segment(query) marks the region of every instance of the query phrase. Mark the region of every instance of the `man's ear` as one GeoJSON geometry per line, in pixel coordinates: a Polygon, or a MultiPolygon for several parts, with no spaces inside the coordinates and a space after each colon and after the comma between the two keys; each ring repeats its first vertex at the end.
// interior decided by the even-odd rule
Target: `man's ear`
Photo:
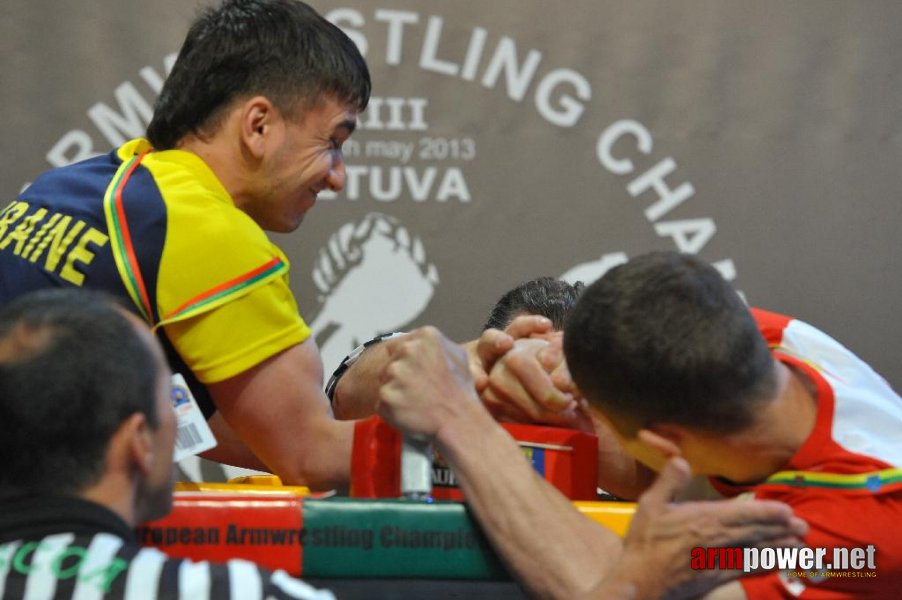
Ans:
{"type": "Polygon", "coordinates": [[[255,158],[259,160],[265,155],[267,141],[273,128],[281,118],[278,111],[269,99],[263,96],[255,96],[241,105],[239,122],[241,139],[248,152],[255,158]]]}
{"type": "Polygon", "coordinates": [[[145,476],[149,474],[155,461],[153,438],[153,431],[148,422],[146,416],[140,413],[133,414],[121,424],[116,436],[121,436],[124,448],[124,455],[130,467],[135,469],[145,476]]]}
{"type": "Polygon", "coordinates": [[[663,456],[668,458],[682,455],[682,448],[683,432],[678,426],[664,425],[652,425],[640,430],[637,435],[637,439],[653,449],[663,456]]]}

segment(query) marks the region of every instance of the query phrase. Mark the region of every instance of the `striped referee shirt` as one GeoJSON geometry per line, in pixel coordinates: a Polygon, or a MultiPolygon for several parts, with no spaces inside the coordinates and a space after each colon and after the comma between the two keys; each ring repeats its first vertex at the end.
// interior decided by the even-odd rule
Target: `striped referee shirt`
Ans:
{"type": "Polygon", "coordinates": [[[290,599],[335,600],[331,592],[316,589],[282,571],[271,572],[245,560],[232,560],[222,564],[171,558],[155,548],[141,548],[134,533],[120,517],[102,506],[73,497],[53,496],[21,496],[0,501],[0,599],[31,600],[67,599],[76,600],[112,599],[135,600],[171,599],[176,600],[251,600],[290,599]]]}

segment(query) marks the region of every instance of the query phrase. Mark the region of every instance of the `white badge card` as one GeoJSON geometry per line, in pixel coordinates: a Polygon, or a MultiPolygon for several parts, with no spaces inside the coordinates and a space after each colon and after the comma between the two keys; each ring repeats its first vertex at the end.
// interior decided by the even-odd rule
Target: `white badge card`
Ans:
{"type": "Polygon", "coordinates": [[[176,443],[175,442],[174,462],[178,462],[187,457],[198,454],[216,446],[217,442],[184,378],[181,374],[173,374],[171,397],[177,420],[176,443]]]}

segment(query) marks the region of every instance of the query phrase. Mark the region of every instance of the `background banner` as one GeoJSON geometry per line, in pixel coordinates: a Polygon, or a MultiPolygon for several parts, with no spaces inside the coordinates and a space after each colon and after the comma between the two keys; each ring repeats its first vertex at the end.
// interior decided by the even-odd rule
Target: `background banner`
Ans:
{"type": "MultiPolygon", "coordinates": [[[[895,2],[574,0],[554,6],[534,0],[428,2],[424,0],[319,0],[312,4],[351,36],[367,57],[374,83],[373,98],[346,150],[348,181],[345,191],[322,199],[295,234],[273,236],[292,261],[292,287],[322,349],[327,373],[355,345],[381,332],[434,323],[457,341],[475,338],[496,298],[518,283],[543,274],[590,281],[629,257],[654,248],[695,252],[718,267],[751,304],[803,318],[845,343],[899,389],[902,379],[897,343],[902,340],[900,230],[902,66],[902,6],[895,2]]],[[[39,172],[102,152],[144,132],[153,102],[199,2],[182,0],[50,2],[46,0],[6,0],[0,7],[0,70],[4,133],[0,141],[0,182],[8,203],[39,172]]]]}

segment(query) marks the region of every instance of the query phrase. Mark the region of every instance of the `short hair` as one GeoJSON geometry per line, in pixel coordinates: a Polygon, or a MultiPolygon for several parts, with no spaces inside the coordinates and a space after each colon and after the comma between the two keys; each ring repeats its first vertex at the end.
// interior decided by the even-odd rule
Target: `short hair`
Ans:
{"type": "Polygon", "coordinates": [[[504,329],[516,317],[522,314],[537,315],[549,318],[556,330],[563,330],[565,318],[586,286],[581,281],[571,284],[563,280],[551,277],[543,276],[523,282],[507,292],[501,297],[491,311],[483,330],[491,328],[504,329]]]}
{"type": "Polygon", "coordinates": [[[766,401],[775,390],[776,381],[772,355],[747,306],[715,268],[695,256],[673,252],[655,252],[636,257],[612,270],[586,289],[568,317],[564,335],[565,358],[574,381],[589,401],[618,419],[631,436],[639,429],[657,423],[672,423],[718,433],[732,433],[749,425],[759,402],[766,401]]]}
{"type": "Polygon", "coordinates": [[[103,473],[106,449],[117,427],[134,412],[145,414],[152,428],[158,425],[155,398],[159,364],[130,321],[106,297],[95,292],[73,289],[47,289],[20,296],[0,309],[0,418],[3,430],[0,440],[0,456],[4,457],[0,471],[0,489],[75,493],[96,482],[103,473]]]}
{"type": "Polygon", "coordinates": [[[306,4],[296,0],[226,0],[220,7],[205,9],[191,25],[177,58],[154,105],[154,115],[147,129],[147,138],[156,149],[172,149],[185,135],[216,129],[226,109],[236,98],[264,95],[285,115],[292,114],[302,102],[311,107],[325,95],[353,104],[361,111],[367,106],[371,89],[370,75],[362,55],[348,36],[306,4]]]}

